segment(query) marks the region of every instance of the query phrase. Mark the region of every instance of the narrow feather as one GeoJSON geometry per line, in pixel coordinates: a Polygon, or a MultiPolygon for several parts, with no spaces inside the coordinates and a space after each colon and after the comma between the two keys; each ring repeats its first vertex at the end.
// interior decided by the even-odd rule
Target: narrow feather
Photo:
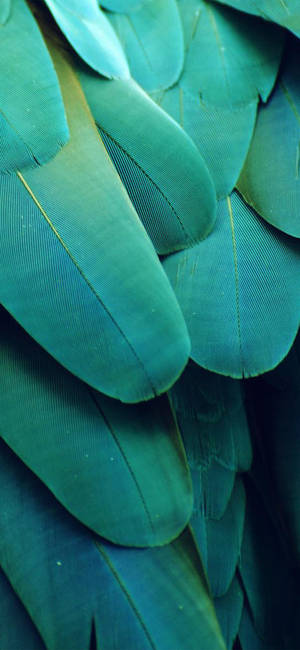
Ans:
{"type": "Polygon", "coordinates": [[[48,650],[88,650],[93,621],[100,650],[118,650],[123,647],[138,650],[171,650],[177,646],[190,650],[200,647],[212,647],[218,650],[225,650],[208,592],[202,565],[188,530],[172,544],[156,549],[129,549],[115,547],[94,536],[66,512],[32,473],[1,443],[1,464],[0,481],[4,507],[0,511],[0,560],[4,570],[39,630],[48,650]]]}
{"type": "Polygon", "coordinates": [[[298,39],[290,37],[290,45],[286,52],[285,63],[275,90],[266,106],[260,109],[252,143],[240,178],[237,186],[246,201],[263,217],[271,224],[290,235],[300,237],[300,191],[299,184],[300,162],[300,110],[299,67],[300,45],[298,39]]]}
{"type": "Polygon", "coordinates": [[[83,3],[79,0],[72,0],[72,3],[65,0],[44,0],[48,6],[60,28],[79,56],[90,66],[99,73],[109,78],[128,78],[130,74],[126,58],[118,38],[109,21],[98,5],[97,0],[87,0],[83,3]]]}
{"type": "Polygon", "coordinates": [[[246,502],[244,486],[241,478],[237,477],[235,481],[235,485],[229,502],[226,510],[222,518],[218,520],[217,519],[207,518],[206,522],[208,555],[207,566],[208,577],[214,598],[225,596],[235,575],[240,556],[243,534],[246,502]]]}
{"type": "Polygon", "coordinates": [[[260,374],[275,367],[287,354],[297,333],[300,316],[300,285],[295,281],[300,269],[300,250],[298,241],[279,232],[267,224],[234,193],[231,198],[220,202],[216,227],[211,235],[203,242],[192,249],[168,257],[164,262],[164,267],[173,287],[185,317],[192,343],[191,357],[200,365],[216,372],[234,377],[247,377],[260,374]]]}
{"type": "Polygon", "coordinates": [[[125,186],[131,200],[158,252],[163,254],[187,247],[206,237],[214,226],[216,207],[215,190],[205,163],[191,140],[165,112],[159,109],[135,82],[109,81],[101,80],[81,66],[78,70],[80,80],[92,113],[107,149],[125,186]]]}
{"type": "Polygon", "coordinates": [[[289,650],[294,650],[293,646],[287,646],[285,643],[283,647],[282,643],[279,639],[274,641],[270,644],[262,639],[255,629],[252,618],[247,605],[245,605],[242,615],[239,631],[239,636],[240,646],[242,650],[253,650],[255,647],[255,650],[282,650],[282,647],[286,648],[289,650]]]}
{"type": "Polygon", "coordinates": [[[243,610],[244,598],[243,592],[237,577],[235,575],[230,587],[224,596],[214,599],[214,603],[217,616],[225,642],[227,650],[231,650],[240,628],[240,623],[243,610]]]}
{"type": "Polygon", "coordinates": [[[104,397],[73,377],[40,348],[2,309],[1,313],[0,362],[0,408],[1,434],[9,446],[46,484],[67,509],[85,524],[104,537],[119,544],[133,546],[146,546],[166,543],[177,536],[187,524],[192,511],[192,493],[190,479],[181,441],[166,396],[151,403],[129,406],[104,397]],[[27,419],[28,409],[32,416],[27,419]]]}
{"type": "Polygon", "coordinates": [[[68,140],[69,135],[63,103],[57,77],[49,53],[33,16],[24,0],[14,0],[8,14],[9,4],[1,5],[2,19],[0,46],[0,83],[1,87],[0,110],[0,171],[14,171],[22,167],[35,167],[43,164],[56,155],[68,140]]]}
{"type": "Polygon", "coordinates": [[[121,400],[131,402],[147,399],[168,389],[182,371],[189,353],[189,342],[184,321],[175,298],[151,244],[137,217],[98,135],[77,80],[63,53],[55,50],[53,54],[63,90],[71,131],[71,141],[53,161],[38,169],[13,176],[3,176],[1,180],[1,221],[2,235],[1,300],[4,305],[33,337],[67,368],[94,387],[121,400]]]}
{"type": "Polygon", "coordinates": [[[110,20],[117,33],[125,51],[132,76],[147,92],[162,90],[166,89],[176,83],[182,71],[184,59],[183,34],[179,12],[176,0],[151,0],[151,2],[145,2],[133,11],[128,8],[126,13],[112,14],[110,20]]]}

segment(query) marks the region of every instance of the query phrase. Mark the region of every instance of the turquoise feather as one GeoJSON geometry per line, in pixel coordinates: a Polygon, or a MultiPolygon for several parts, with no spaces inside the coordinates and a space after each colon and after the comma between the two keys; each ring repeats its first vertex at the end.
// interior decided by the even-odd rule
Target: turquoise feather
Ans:
{"type": "Polygon", "coordinates": [[[13,176],[3,176],[0,181],[2,242],[1,291],[2,303],[34,338],[68,369],[95,388],[129,403],[151,398],[165,391],[177,378],[187,361],[190,346],[185,324],[176,300],[151,244],[110,161],[93,123],[78,82],[63,53],[53,50],[63,89],[71,131],[71,141],[52,162],[38,169],[13,176]]]}
{"type": "Polygon", "coordinates": [[[47,162],[59,152],[69,139],[69,134],[64,107],[57,77],[52,61],[35,20],[25,1],[26,0],[13,0],[10,8],[8,2],[1,6],[0,23],[2,21],[0,45],[0,83],[1,87],[0,110],[0,172],[16,171],[21,168],[38,166],[47,162]]]}
{"type": "Polygon", "coordinates": [[[204,161],[189,138],[168,115],[159,109],[135,82],[112,81],[108,82],[99,79],[81,66],[78,71],[80,81],[90,108],[106,147],[128,192],[129,196],[157,250],[162,255],[194,244],[207,236],[213,227],[216,215],[216,201],[213,183],[204,161]]]}
{"type": "Polygon", "coordinates": [[[48,6],[60,28],[72,46],[82,59],[92,68],[102,75],[109,78],[129,78],[130,74],[126,58],[119,40],[108,19],[98,6],[97,0],[87,0],[83,3],[79,0],[44,0],[48,6]]]}

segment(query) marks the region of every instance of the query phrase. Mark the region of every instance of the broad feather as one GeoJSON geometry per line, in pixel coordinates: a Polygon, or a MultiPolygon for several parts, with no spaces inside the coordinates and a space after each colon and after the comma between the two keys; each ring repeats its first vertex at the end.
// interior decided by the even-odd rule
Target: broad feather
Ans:
{"type": "Polygon", "coordinates": [[[1,180],[1,224],[3,236],[2,279],[2,302],[30,334],[69,370],[94,387],[112,396],[131,402],[149,398],[166,390],[175,380],[186,363],[189,351],[189,341],[182,315],[155,253],[99,138],[76,77],[62,52],[56,49],[56,68],[59,72],[71,131],[71,141],[52,162],[36,170],[19,172],[16,176],[3,176],[1,180]],[[12,221],[7,219],[7,213],[14,215],[12,221]]]}

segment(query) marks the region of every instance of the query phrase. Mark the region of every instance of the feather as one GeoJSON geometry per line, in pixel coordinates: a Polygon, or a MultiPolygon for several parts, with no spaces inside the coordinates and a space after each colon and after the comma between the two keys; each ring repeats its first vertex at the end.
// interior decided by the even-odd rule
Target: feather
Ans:
{"type": "Polygon", "coordinates": [[[78,83],[65,55],[55,50],[55,63],[62,86],[71,130],[71,141],[54,160],[36,170],[20,173],[16,176],[3,176],[0,183],[2,240],[1,299],[3,304],[32,336],[68,369],[95,388],[124,401],[134,402],[149,398],[166,390],[176,379],[187,361],[189,342],[184,321],[171,289],[158,260],[99,138],[78,83]]]}
{"type": "Polygon", "coordinates": [[[290,39],[290,46],[286,51],[285,63],[275,90],[267,105],[261,108],[250,149],[238,183],[238,188],[246,201],[264,218],[273,225],[290,235],[300,237],[300,216],[299,203],[300,199],[299,178],[300,156],[300,92],[299,83],[300,79],[298,65],[300,53],[300,45],[298,39],[290,39]]]}
{"type": "Polygon", "coordinates": [[[273,368],[285,357],[292,345],[299,326],[300,304],[300,285],[295,281],[300,269],[300,250],[298,241],[290,238],[269,226],[234,193],[231,198],[220,202],[216,226],[213,232],[207,239],[190,250],[174,254],[165,259],[164,267],[173,287],[187,323],[192,345],[191,358],[200,365],[213,371],[233,377],[243,377],[255,376],[273,368]]]}
{"type": "Polygon", "coordinates": [[[207,569],[209,581],[214,598],[219,598],[226,595],[235,576],[240,555],[243,535],[246,501],[245,496],[245,492],[242,480],[239,476],[235,482],[231,497],[226,510],[222,518],[220,520],[211,518],[206,520],[208,558],[207,561],[207,569]]]}
{"type": "Polygon", "coordinates": [[[251,0],[215,0],[218,2],[228,5],[245,12],[259,16],[268,21],[273,21],[288,29],[298,36],[300,36],[300,9],[298,0],[280,0],[277,2],[273,2],[273,0],[262,0],[258,3],[251,0]]]}
{"type": "Polygon", "coordinates": [[[101,80],[81,66],[78,71],[81,84],[104,143],[128,192],[130,198],[157,251],[162,254],[187,247],[206,237],[213,227],[216,213],[216,203],[214,186],[205,164],[192,142],[173,120],[157,107],[145,93],[133,82],[112,81],[108,82],[101,80]]]}
{"type": "Polygon", "coordinates": [[[2,570],[0,568],[0,592],[1,606],[0,635],[1,643],[3,650],[20,650],[24,645],[24,641],[26,638],[26,650],[47,650],[37,630],[21,602],[15,593],[2,570]]]}
{"type": "Polygon", "coordinates": [[[0,17],[1,27],[0,52],[0,83],[1,87],[0,110],[0,171],[8,172],[27,167],[34,167],[44,164],[59,152],[69,139],[69,133],[58,81],[51,59],[34,18],[24,0],[13,0],[11,5],[2,0],[0,17]]]}
{"type": "MultiPolygon", "coordinates": [[[[243,612],[244,598],[243,592],[237,577],[235,576],[226,594],[219,598],[214,598],[214,603],[218,620],[220,625],[225,642],[227,650],[231,650],[240,628],[241,617],[243,612]]],[[[252,646],[252,650],[253,650],[254,646],[252,646]]]]}
{"type": "Polygon", "coordinates": [[[129,78],[130,74],[126,58],[118,38],[109,21],[105,15],[98,6],[97,0],[87,0],[83,3],[79,0],[45,0],[55,20],[66,37],[79,56],[92,68],[102,75],[109,78],[129,78]]]}
{"type": "Polygon", "coordinates": [[[178,84],[167,92],[157,93],[154,97],[162,107],[174,117],[194,140],[205,160],[214,180],[218,197],[222,198],[231,192],[237,180],[244,162],[253,132],[259,94],[265,102],[275,81],[281,57],[283,37],[274,26],[266,26],[255,18],[237,13],[228,8],[219,6],[202,0],[180,0],[179,4],[184,23],[186,53],[184,69],[178,84]],[[251,33],[255,39],[251,39],[251,33]]]}
{"type": "Polygon", "coordinates": [[[39,631],[48,650],[87,650],[93,625],[98,647],[102,650],[117,650],[124,648],[139,650],[172,650],[176,647],[192,650],[198,647],[212,647],[217,650],[225,650],[209,595],[200,559],[188,530],[172,544],[160,548],[135,550],[114,546],[95,536],[68,514],[53,498],[50,493],[2,442],[0,461],[0,482],[3,506],[0,511],[0,557],[3,568],[11,583],[24,604],[39,631]]]}
{"type": "Polygon", "coordinates": [[[154,403],[128,406],[107,398],[77,380],[41,349],[2,309],[0,347],[0,381],[2,388],[0,396],[1,435],[14,452],[39,476],[67,509],[81,521],[98,533],[116,543],[131,546],[146,546],[166,543],[177,536],[187,524],[192,510],[192,489],[182,444],[166,397],[157,399],[154,403]],[[27,419],[28,408],[33,415],[27,419]]]}
{"type": "Polygon", "coordinates": [[[145,2],[131,13],[129,8],[125,13],[111,15],[110,20],[121,42],[127,57],[131,73],[135,80],[148,92],[167,89],[177,81],[182,71],[184,56],[182,26],[176,0],[151,0],[151,2],[145,2]]]}

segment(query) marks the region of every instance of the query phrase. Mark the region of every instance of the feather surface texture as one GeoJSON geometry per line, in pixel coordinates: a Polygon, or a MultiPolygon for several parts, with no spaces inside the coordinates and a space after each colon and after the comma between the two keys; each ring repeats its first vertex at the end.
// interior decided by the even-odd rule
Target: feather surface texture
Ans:
{"type": "Polygon", "coordinates": [[[300,237],[299,218],[300,12],[298,0],[252,2],[199,0],[1,0],[0,13],[0,650],[297,650],[300,646],[299,622],[300,496],[299,398],[300,394],[300,237]]]}

